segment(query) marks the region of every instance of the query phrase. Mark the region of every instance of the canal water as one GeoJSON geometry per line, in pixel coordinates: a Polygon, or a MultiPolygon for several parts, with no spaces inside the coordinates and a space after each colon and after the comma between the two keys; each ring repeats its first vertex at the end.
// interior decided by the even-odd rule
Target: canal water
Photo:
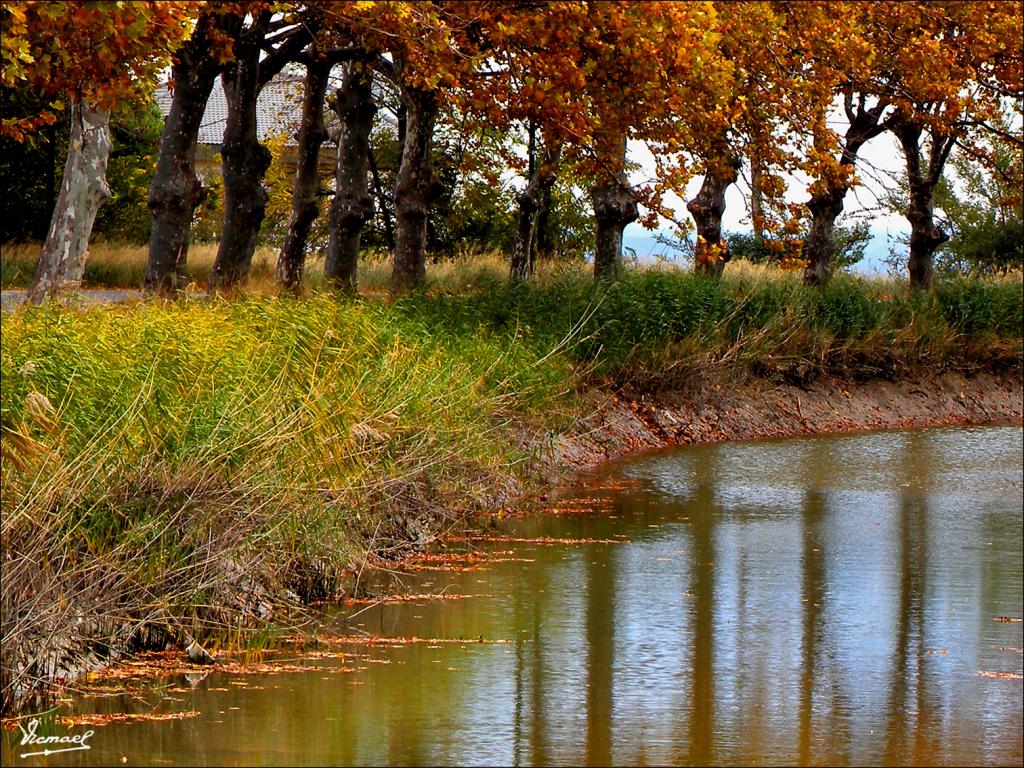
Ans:
{"type": "Polygon", "coordinates": [[[319,644],[299,649],[252,675],[231,669],[171,675],[129,691],[76,696],[66,707],[74,713],[137,714],[138,719],[101,726],[42,724],[47,733],[72,736],[93,728],[88,750],[26,757],[17,731],[4,734],[3,765],[414,765],[641,765],[645,764],[1014,765],[1022,764],[1022,505],[1024,447],[1021,428],[932,430],[699,446],[648,454],[585,476],[580,486],[550,501],[546,513],[507,518],[484,538],[448,543],[453,550],[478,552],[479,558],[422,560],[403,580],[407,602],[347,606],[329,615],[319,644]]]}

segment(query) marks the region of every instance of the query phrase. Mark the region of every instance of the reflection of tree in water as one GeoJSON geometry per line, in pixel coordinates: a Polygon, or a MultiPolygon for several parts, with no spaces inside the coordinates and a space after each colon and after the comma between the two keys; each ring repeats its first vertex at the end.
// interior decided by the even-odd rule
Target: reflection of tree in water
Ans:
{"type": "Polygon", "coordinates": [[[810,488],[805,492],[803,514],[802,593],[803,606],[799,725],[799,763],[806,765],[813,761],[812,747],[814,690],[821,635],[823,629],[821,621],[823,605],[826,596],[825,585],[826,578],[821,525],[826,506],[825,493],[817,488],[810,488]]]}
{"type": "Polygon", "coordinates": [[[715,479],[717,470],[717,447],[710,446],[694,451],[692,466],[696,479],[691,505],[692,512],[690,529],[693,540],[691,567],[691,589],[693,607],[691,670],[691,691],[687,762],[695,764],[707,764],[713,761],[715,724],[714,679],[714,593],[715,533],[717,510],[715,504],[715,479]]]}
{"type": "Polygon", "coordinates": [[[587,568],[586,638],[587,644],[587,765],[606,766],[611,764],[612,732],[614,650],[616,567],[614,545],[596,545],[585,555],[588,561],[587,568]]]}
{"type": "Polygon", "coordinates": [[[528,575],[529,586],[519,585],[514,587],[515,667],[514,736],[513,753],[515,765],[527,764],[542,765],[550,763],[546,742],[547,738],[544,706],[545,692],[543,683],[544,671],[543,642],[540,634],[549,594],[548,567],[532,567],[523,572],[528,575]],[[528,759],[524,759],[523,748],[528,737],[529,741],[528,759]],[[522,629],[529,628],[530,632],[528,640],[524,640],[522,629]],[[528,727],[524,721],[528,717],[528,727]]]}
{"type": "Polygon", "coordinates": [[[827,568],[828,557],[825,531],[829,510],[827,488],[837,471],[833,461],[832,442],[814,439],[811,443],[807,466],[803,481],[805,486],[802,515],[801,597],[803,606],[801,636],[802,649],[798,733],[798,761],[803,765],[830,759],[841,765],[849,762],[850,738],[849,708],[843,694],[841,680],[827,663],[829,574],[827,568]],[[829,724],[815,723],[815,699],[827,694],[829,699],[825,708],[829,724]],[[822,753],[815,759],[816,743],[822,753]]]}
{"type": "Polygon", "coordinates": [[[901,473],[903,485],[899,501],[899,583],[896,627],[888,710],[884,760],[888,762],[903,761],[910,754],[912,763],[919,764],[933,755],[938,745],[928,734],[933,732],[931,709],[926,700],[926,676],[925,580],[928,561],[928,519],[927,494],[922,488],[922,470],[927,464],[927,432],[909,432],[904,434],[901,473]]]}
{"type": "MultiPolygon", "coordinates": [[[[513,588],[513,613],[516,630],[515,653],[515,688],[513,710],[513,760],[515,764],[549,765],[553,760],[549,742],[547,700],[559,700],[564,692],[551,689],[546,678],[545,638],[542,631],[546,620],[551,618],[550,593],[557,588],[548,580],[553,565],[548,563],[543,567],[533,567],[524,570],[526,582],[513,588]]],[[[585,765],[609,765],[612,757],[613,730],[613,690],[616,569],[615,546],[600,544],[586,547],[581,553],[587,561],[575,563],[585,569],[585,635],[579,639],[586,643],[586,752],[585,765]]],[[[621,514],[624,510],[618,500],[611,514],[621,514]]],[[[557,734],[564,743],[566,734],[557,734]]]]}

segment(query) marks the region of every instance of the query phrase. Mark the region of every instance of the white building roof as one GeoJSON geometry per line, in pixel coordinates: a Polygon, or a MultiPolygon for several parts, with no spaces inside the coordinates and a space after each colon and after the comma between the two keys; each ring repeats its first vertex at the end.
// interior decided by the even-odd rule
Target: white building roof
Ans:
{"type": "MultiPolygon", "coordinates": [[[[257,128],[258,138],[263,141],[283,134],[287,136],[287,144],[295,145],[295,136],[301,123],[303,83],[301,78],[275,78],[263,88],[257,102],[257,128]]],[[[227,119],[228,107],[221,80],[218,76],[211,92],[200,127],[197,144],[220,145],[227,119]]],[[[165,117],[169,114],[172,95],[166,83],[157,86],[155,97],[156,103],[165,117]]]]}

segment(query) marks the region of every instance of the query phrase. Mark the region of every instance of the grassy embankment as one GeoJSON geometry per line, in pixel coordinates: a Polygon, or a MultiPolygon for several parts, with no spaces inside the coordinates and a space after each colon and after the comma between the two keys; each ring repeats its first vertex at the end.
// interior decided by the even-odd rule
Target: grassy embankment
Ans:
{"type": "MultiPolygon", "coordinates": [[[[226,632],[239,618],[265,615],[271,601],[265,587],[285,586],[306,600],[325,597],[345,568],[359,568],[366,550],[422,543],[468,514],[515,497],[543,433],[571,426],[576,389],[599,382],[646,388],[691,385],[737,374],[802,379],[822,371],[861,377],[960,366],[1021,368],[1023,311],[1021,277],[944,283],[932,294],[909,294],[896,282],[841,278],[822,291],[806,290],[794,275],[733,264],[721,282],[673,271],[637,272],[611,287],[595,287],[579,268],[554,267],[532,286],[504,282],[499,258],[432,267],[430,290],[390,303],[371,298],[339,301],[324,293],[300,300],[263,295],[239,300],[156,302],[82,309],[53,306],[18,311],[3,318],[0,409],[2,419],[3,691],[5,700],[35,677],[62,673],[61,655],[89,638],[120,645],[145,620],[195,634],[226,632]]],[[[364,265],[361,285],[383,288],[387,265],[364,265]]]]}

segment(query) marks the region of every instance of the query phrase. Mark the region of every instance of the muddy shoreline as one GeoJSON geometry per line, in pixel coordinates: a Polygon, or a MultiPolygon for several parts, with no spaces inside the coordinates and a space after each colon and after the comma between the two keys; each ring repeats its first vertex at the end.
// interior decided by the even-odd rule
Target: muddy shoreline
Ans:
{"type": "Polygon", "coordinates": [[[596,389],[584,394],[582,411],[589,413],[572,432],[553,437],[551,453],[544,460],[548,483],[564,482],[565,474],[594,468],[602,463],[644,451],[689,444],[947,426],[1020,426],[1024,420],[1024,382],[1019,374],[945,372],[938,375],[888,380],[873,379],[864,381],[822,377],[804,386],[753,379],[730,384],[714,384],[697,393],[664,392],[654,395],[596,389]]]}

